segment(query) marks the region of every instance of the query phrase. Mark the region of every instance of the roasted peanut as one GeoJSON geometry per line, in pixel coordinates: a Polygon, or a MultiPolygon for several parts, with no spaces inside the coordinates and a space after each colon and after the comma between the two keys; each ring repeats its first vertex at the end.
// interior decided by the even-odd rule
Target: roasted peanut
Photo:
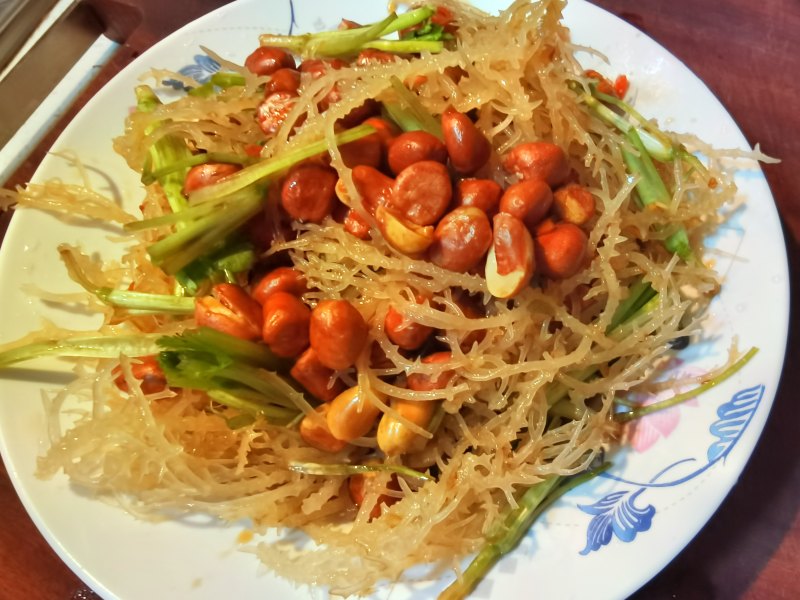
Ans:
{"type": "Polygon", "coordinates": [[[187,196],[198,189],[211,185],[241,169],[239,165],[224,163],[206,163],[192,167],[188,172],[184,180],[183,193],[187,196]]]}
{"type": "Polygon", "coordinates": [[[553,195],[551,189],[544,180],[536,179],[529,179],[513,184],[506,189],[501,198],[499,208],[500,212],[509,214],[521,220],[531,232],[535,231],[535,227],[550,211],[553,201],[553,195]]]}
{"type": "Polygon", "coordinates": [[[212,295],[196,299],[194,316],[198,326],[207,326],[222,332],[242,339],[255,340],[261,336],[261,307],[242,287],[232,284],[225,283],[215,285],[212,289],[212,295]]]}
{"type": "Polygon", "coordinates": [[[440,162],[427,160],[411,164],[398,174],[387,202],[387,206],[397,215],[419,226],[426,226],[435,223],[446,211],[452,198],[452,186],[447,168],[440,162]]]}
{"type": "Polygon", "coordinates": [[[371,238],[370,231],[370,223],[354,209],[347,210],[348,211],[343,224],[345,231],[362,240],[368,240],[371,238]]]}
{"type": "Polygon", "coordinates": [[[301,81],[300,72],[293,68],[281,68],[272,73],[270,79],[265,86],[265,97],[276,92],[286,92],[297,96],[301,81]]]}
{"type": "Polygon", "coordinates": [[[356,59],[356,66],[365,66],[373,64],[387,64],[395,62],[397,59],[397,55],[390,53],[374,49],[363,49],[358,55],[356,59]]]}
{"type": "Polygon", "coordinates": [[[563,221],[569,222],[579,226],[584,226],[593,218],[595,211],[595,198],[591,192],[583,186],[574,183],[570,183],[558,189],[554,193],[554,211],[560,218],[563,221]]]}
{"type": "MultiPolygon", "coordinates": [[[[376,436],[379,448],[388,456],[395,456],[416,450],[416,446],[425,442],[425,438],[416,433],[402,421],[385,414],[380,419],[376,436]]],[[[403,418],[423,428],[427,427],[435,410],[436,403],[429,401],[415,401],[400,399],[392,399],[391,406],[403,418]]]]}
{"type": "Polygon", "coordinates": [[[337,120],[337,125],[346,128],[351,128],[360,124],[369,118],[379,114],[381,109],[381,104],[373,99],[367,99],[364,103],[354,108],[343,117],[337,120]]]}
{"type": "Polygon", "coordinates": [[[388,148],[388,164],[392,172],[397,175],[407,167],[421,161],[435,161],[443,164],[447,162],[448,155],[444,143],[433,135],[422,130],[405,132],[396,137],[388,148]]]}
{"type": "Polygon", "coordinates": [[[284,181],[281,191],[281,203],[284,209],[292,218],[302,221],[318,223],[325,219],[332,212],[336,197],[335,192],[335,186],[338,178],[335,170],[330,168],[313,164],[303,164],[291,170],[284,181]]]}
{"type": "Polygon", "coordinates": [[[528,229],[520,219],[509,214],[501,212],[494,217],[493,226],[493,244],[488,253],[485,272],[487,287],[490,293],[497,298],[510,298],[516,295],[529,284],[535,268],[534,246],[532,237],[528,229]]]}
{"type": "MultiPolygon", "coordinates": [[[[377,483],[377,474],[373,472],[358,474],[350,476],[348,483],[348,488],[349,494],[353,502],[356,506],[361,507],[368,492],[374,483],[377,483]]],[[[374,519],[380,516],[382,510],[382,506],[390,506],[400,499],[386,494],[380,494],[377,499],[370,513],[370,519],[374,519]]],[[[387,488],[395,491],[399,491],[399,487],[396,475],[392,474],[387,484],[387,488]]]]}
{"type": "Polygon", "coordinates": [[[444,216],[438,224],[434,232],[434,241],[429,250],[429,259],[439,266],[446,269],[459,272],[467,272],[478,264],[487,252],[492,242],[491,226],[485,213],[480,209],[473,207],[459,207],[444,216]]]}
{"type": "Polygon", "coordinates": [[[278,48],[261,46],[252,52],[246,59],[244,65],[248,70],[257,75],[262,76],[272,74],[278,70],[283,68],[294,69],[296,65],[293,56],[285,50],[278,48]]]}
{"type": "Polygon", "coordinates": [[[553,279],[564,279],[570,277],[579,271],[586,257],[587,245],[587,234],[577,226],[571,223],[557,223],[543,231],[544,228],[540,228],[534,241],[537,269],[544,275],[553,279]]]}
{"type": "Polygon", "coordinates": [[[444,141],[453,169],[458,173],[464,175],[470,175],[479,169],[487,162],[491,152],[491,145],[484,135],[472,122],[467,115],[460,113],[450,106],[442,115],[441,119],[444,141]]]}
{"type": "Polygon", "coordinates": [[[352,169],[352,181],[361,198],[363,206],[369,213],[374,215],[377,207],[386,204],[391,194],[394,181],[375,168],[367,166],[359,165],[352,169]]]}
{"type": "Polygon", "coordinates": [[[379,117],[371,117],[364,120],[363,124],[373,127],[381,141],[384,153],[388,153],[388,150],[393,141],[400,133],[399,128],[391,122],[379,117]]]}
{"type": "MultiPolygon", "coordinates": [[[[433,332],[432,328],[417,322],[402,314],[393,307],[390,307],[384,319],[384,330],[387,336],[391,341],[402,349],[409,350],[417,350],[428,340],[433,332]]],[[[425,300],[422,296],[417,296],[416,301],[419,305],[425,300]]]]}
{"type": "Polygon", "coordinates": [[[352,366],[366,344],[368,335],[368,326],[357,309],[346,300],[323,300],[312,310],[309,334],[311,347],[315,350],[321,363],[329,368],[337,370],[345,369],[352,366]]]}
{"type": "MultiPolygon", "coordinates": [[[[130,368],[132,376],[140,382],[140,388],[143,394],[152,394],[163,391],[167,386],[166,377],[161,368],[155,356],[146,356],[137,358],[131,361],[130,368]]],[[[117,367],[112,371],[115,376],[114,383],[118,389],[124,392],[129,392],[129,388],[128,383],[122,371],[121,367],[117,367]]]]}
{"type": "Polygon", "coordinates": [[[256,120],[259,126],[264,133],[269,136],[274,135],[280,128],[293,108],[296,101],[296,95],[288,92],[275,92],[266,97],[258,106],[256,112],[256,120]]]}
{"type": "MultiPolygon", "coordinates": [[[[408,376],[406,384],[409,389],[416,391],[430,391],[445,388],[455,375],[454,369],[446,369],[433,374],[419,373],[413,373],[408,376]]],[[[451,353],[447,351],[433,353],[425,357],[420,361],[424,364],[435,364],[446,363],[450,361],[452,357],[451,353]]]]}
{"type": "Polygon", "coordinates": [[[339,147],[344,164],[351,169],[359,165],[369,166],[377,169],[381,166],[383,159],[383,143],[380,136],[377,132],[343,145],[339,147]]]}
{"type": "Polygon", "coordinates": [[[458,84],[464,76],[468,76],[468,72],[461,67],[456,65],[457,66],[444,67],[443,74],[451,79],[454,83],[458,84]]]}
{"type": "Polygon", "coordinates": [[[335,379],[335,372],[322,364],[313,348],[307,348],[298,358],[290,371],[291,376],[307,391],[316,398],[325,402],[330,402],[345,389],[339,378],[335,379]]]}
{"type": "Polygon", "coordinates": [[[347,446],[347,442],[335,438],[331,433],[327,425],[327,416],[330,406],[329,404],[322,404],[315,409],[321,418],[315,418],[311,416],[307,415],[301,421],[299,427],[299,433],[302,439],[309,445],[324,452],[335,453],[339,452],[347,446]]]}
{"type": "Polygon", "coordinates": [[[555,228],[556,222],[551,217],[547,217],[538,224],[534,232],[534,237],[540,236],[550,232],[555,228]]]}
{"type": "Polygon", "coordinates": [[[378,206],[376,213],[376,218],[384,238],[393,248],[406,255],[415,256],[422,254],[430,247],[434,239],[434,230],[432,226],[420,226],[398,216],[383,206],[378,206]]]}
{"type": "Polygon", "coordinates": [[[256,301],[263,305],[269,296],[278,291],[286,292],[299,297],[308,291],[305,277],[296,269],[289,267],[277,267],[262,277],[252,288],[251,294],[256,301]]]}
{"type": "Polygon", "coordinates": [[[317,79],[326,73],[330,69],[337,70],[346,66],[346,64],[343,60],[336,58],[331,59],[307,59],[301,62],[298,68],[301,72],[310,74],[313,79],[317,79]]]}
{"type": "Polygon", "coordinates": [[[496,214],[503,191],[502,187],[494,181],[487,179],[470,178],[460,180],[457,184],[454,199],[454,203],[455,207],[464,206],[472,206],[481,209],[490,218],[496,214]]]}
{"type": "MultiPolygon", "coordinates": [[[[309,59],[302,61],[298,68],[303,73],[308,73],[312,79],[317,79],[324,75],[328,70],[337,70],[347,66],[343,60],[336,58],[332,59],[309,59]]],[[[318,108],[322,113],[332,104],[340,100],[340,95],[337,86],[334,84],[326,95],[318,104],[318,108]]]]}
{"type": "Polygon", "coordinates": [[[428,77],[424,75],[415,75],[404,80],[404,85],[412,91],[417,92],[428,81],[428,77]]]}
{"type": "MultiPolygon", "coordinates": [[[[465,294],[458,294],[453,297],[454,302],[459,308],[465,317],[469,319],[483,319],[486,315],[481,304],[471,297],[465,294]]],[[[479,343],[485,338],[486,332],[484,329],[476,329],[467,334],[459,343],[460,348],[465,352],[469,351],[475,343],[479,343]]]]}
{"type": "Polygon", "coordinates": [[[394,361],[388,358],[385,352],[378,341],[374,341],[370,344],[369,367],[373,369],[390,369],[395,367],[394,361]]]}
{"type": "Polygon", "coordinates": [[[270,295],[263,304],[263,319],[262,338],[276,355],[284,357],[293,357],[298,355],[309,346],[309,337],[310,310],[298,297],[288,292],[278,291],[270,295]]]}
{"type": "Polygon", "coordinates": [[[564,151],[557,145],[547,142],[530,142],[517,145],[506,154],[502,161],[503,166],[507,171],[516,175],[523,179],[543,179],[551,186],[558,185],[566,179],[570,172],[570,168],[564,151]]]}
{"type": "MultiPolygon", "coordinates": [[[[370,431],[380,413],[380,411],[364,393],[359,386],[354,386],[339,394],[330,404],[326,420],[331,434],[337,439],[348,442],[363,436],[370,431]]],[[[383,400],[376,392],[372,392],[378,399],[383,400]]]]}

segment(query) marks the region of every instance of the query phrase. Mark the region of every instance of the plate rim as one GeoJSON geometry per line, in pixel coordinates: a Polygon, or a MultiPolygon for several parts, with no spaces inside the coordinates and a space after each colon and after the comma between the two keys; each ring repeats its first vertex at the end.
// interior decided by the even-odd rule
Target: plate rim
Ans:
{"type": "MultiPolygon", "coordinates": [[[[26,510],[48,543],[71,570],[90,586],[115,597],[115,593],[105,587],[98,578],[84,570],[59,539],[52,538],[44,518],[36,508],[35,501],[27,495],[27,490],[23,489],[15,462],[10,462],[4,442],[0,438],[0,450],[12,483],[26,510]]],[[[571,0],[568,6],[580,5],[584,9],[595,10],[615,20],[639,34],[650,43],[655,44],[664,55],[675,61],[705,89],[709,98],[716,102],[725,115],[735,122],[722,101],[711,90],[686,64],[653,38],[613,14],[598,6],[582,0],[571,0]]],[[[153,50],[168,46],[188,31],[194,30],[229,11],[237,10],[242,5],[255,5],[255,0],[241,0],[221,7],[186,25],[155,44],[153,50]]],[[[152,50],[149,49],[122,70],[89,100],[79,114],[102,103],[112,82],[128,78],[149,68],[145,63],[152,50]]],[[[782,257],[785,274],[785,296],[782,303],[786,308],[785,324],[789,325],[790,289],[785,237],[782,229],[777,227],[784,250],[782,257]]],[[[733,487],[733,483],[727,488],[709,514],[676,553],[665,560],[662,569],[677,555],[712,518],[733,487]]],[[[734,477],[738,477],[747,465],[756,445],[760,439],[770,411],[766,411],[756,434],[749,438],[752,442],[747,449],[741,466],[734,477]]],[[[773,391],[769,398],[770,409],[781,382],[781,375],[786,358],[788,327],[781,331],[783,338],[781,346],[782,363],[776,367],[777,374],[773,391]]],[[[2,258],[10,254],[8,241],[17,238],[16,230],[24,227],[21,219],[13,218],[4,240],[2,258]]],[[[73,128],[72,121],[54,143],[53,147],[58,147],[62,140],[69,137],[73,128]]],[[[55,160],[49,155],[36,170],[34,181],[46,170],[50,160],[55,160]]],[[[628,591],[638,589],[661,571],[655,570],[628,591]]],[[[509,3],[504,0],[484,0],[481,4],[503,5],[509,3]]],[[[765,185],[768,197],[773,203],[774,216],[778,218],[771,190],[765,185]]],[[[746,143],[746,139],[740,128],[735,124],[739,138],[746,143]]],[[[0,257],[0,272],[2,272],[4,260],[0,257]]],[[[760,165],[757,170],[763,175],[760,165]]]]}

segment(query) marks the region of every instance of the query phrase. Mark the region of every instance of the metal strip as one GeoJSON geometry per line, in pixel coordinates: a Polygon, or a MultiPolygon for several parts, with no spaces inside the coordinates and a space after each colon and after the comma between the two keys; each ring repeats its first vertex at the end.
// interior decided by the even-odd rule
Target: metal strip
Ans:
{"type": "Polygon", "coordinates": [[[34,31],[45,16],[55,4],[57,0],[0,0],[0,72],[4,69],[34,31]]]}
{"type": "Polygon", "coordinates": [[[51,27],[0,83],[0,147],[4,146],[76,62],[104,31],[105,27],[92,8],[79,0],[51,27]]]}

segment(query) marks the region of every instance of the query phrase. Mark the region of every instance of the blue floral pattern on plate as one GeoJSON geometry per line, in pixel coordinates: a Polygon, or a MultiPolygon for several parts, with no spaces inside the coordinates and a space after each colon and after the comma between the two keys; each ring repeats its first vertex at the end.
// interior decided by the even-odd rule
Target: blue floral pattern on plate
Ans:
{"type": "MultiPolygon", "coordinates": [[[[194,62],[179,69],[178,73],[184,76],[190,77],[200,84],[206,83],[210,80],[211,76],[220,70],[221,66],[218,62],[209,56],[204,54],[198,54],[193,57],[194,62]]],[[[287,34],[292,36],[294,29],[297,25],[295,13],[294,0],[288,0],[290,13],[290,20],[287,34]]],[[[169,79],[162,82],[166,86],[185,91],[189,89],[180,81],[173,79],[169,79]]]]}
{"type": "Polygon", "coordinates": [[[668,465],[647,482],[636,482],[611,474],[605,474],[601,476],[631,487],[609,493],[592,504],[579,504],[578,509],[592,517],[587,527],[586,545],[580,554],[585,555],[598,550],[611,543],[614,538],[627,543],[634,541],[637,535],[649,530],[657,513],[656,507],[652,503],[642,507],[636,503],[646,491],[678,486],[692,480],[718,463],[726,459],[743,435],[755,414],[765,393],[765,385],[758,385],[738,391],[729,401],[719,406],[716,412],[717,420],[708,428],[714,439],[708,447],[704,464],[685,475],[664,481],[663,477],[679,466],[694,462],[695,458],[683,458],[668,465]]]}

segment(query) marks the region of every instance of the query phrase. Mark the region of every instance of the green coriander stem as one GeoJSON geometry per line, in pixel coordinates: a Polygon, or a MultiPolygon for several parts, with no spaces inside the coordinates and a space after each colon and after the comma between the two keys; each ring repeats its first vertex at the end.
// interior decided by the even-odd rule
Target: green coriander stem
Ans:
{"type": "Polygon", "coordinates": [[[175,224],[181,222],[195,221],[199,218],[206,216],[216,211],[221,203],[208,202],[200,205],[190,207],[176,213],[169,213],[153,218],[126,223],[123,227],[125,231],[133,232],[146,230],[175,224]]]}
{"type": "Polygon", "coordinates": [[[391,76],[390,80],[393,88],[400,100],[413,115],[424,130],[440,139],[443,139],[443,135],[440,122],[430,114],[420,101],[418,97],[405,87],[405,85],[395,76],[391,76]]]}
{"type": "Polygon", "coordinates": [[[137,111],[144,113],[150,113],[163,103],[161,101],[150,86],[146,85],[140,85],[135,87],[135,95],[137,102],[137,111]]]}
{"type": "Polygon", "coordinates": [[[252,162],[251,157],[228,153],[209,152],[209,153],[188,154],[185,158],[171,162],[142,175],[142,183],[148,185],[172,173],[210,162],[216,162],[232,164],[246,164],[252,162]]]}
{"type": "Polygon", "coordinates": [[[154,294],[133,291],[119,290],[104,287],[94,290],[94,294],[103,302],[110,305],[135,311],[139,314],[149,313],[168,314],[192,314],[195,309],[195,298],[183,297],[170,295],[154,294]]]}
{"type": "Polygon", "coordinates": [[[157,340],[159,336],[147,334],[139,334],[129,336],[83,337],[76,337],[64,339],[50,339],[19,346],[6,351],[0,352],[0,368],[4,368],[13,364],[47,356],[81,357],[92,358],[116,358],[122,355],[137,357],[152,355],[159,351],[157,340]]]}
{"type": "Polygon", "coordinates": [[[398,16],[383,29],[378,37],[383,37],[400,30],[409,28],[422,22],[429,18],[435,14],[435,10],[429,7],[424,6],[406,12],[398,16]]]}
{"type": "Polygon", "coordinates": [[[716,377],[705,383],[689,391],[674,396],[668,399],[645,406],[640,406],[628,411],[617,413],[613,417],[619,422],[627,422],[661,410],[673,407],[699,395],[723,382],[732,376],[745,366],[755,355],[758,351],[758,348],[753,347],[746,354],[716,377]]]}
{"type": "Polygon", "coordinates": [[[263,415],[268,421],[277,425],[284,425],[292,421],[297,414],[297,411],[256,401],[238,394],[238,392],[231,392],[217,389],[207,391],[209,396],[216,401],[231,408],[234,408],[250,415],[263,415]]]}
{"type": "Polygon", "coordinates": [[[568,492],[609,469],[611,463],[604,463],[598,467],[566,479],[559,476],[554,476],[528,488],[520,500],[518,508],[509,512],[502,525],[497,531],[488,536],[488,541],[464,572],[461,579],[454,582],[438,596],[438,600],[460,600],[466,598],[502,556],[512,551],[524,537],[538,517],[548,508],[568,492]]]}
{"type": "MultiPolygon", "coordinates": [[[[322,139],[295,150],[282,154],[278,157],[266,159],[248,166],[217,183],[197,190],[190,195],[191,204],[206,202],[230,195],[266,178],[289,168],[306,159],[325,152],[328,148],[327,140],[322,139]]],[[[336,145],[342,145],[367,136],[375,132],[374,128],[368,125],[362,125],[345,131],[336,136],[336,145]]]]}
{"type": "Polygon", "coordinates": [[[364,44],[363,48],[374,49],[397,54],[411,54],[424,52],[437,53],[442,51],[444,47],[444,43],[440,41],[422,40],[413,39],[411,40],[375,40],[364,44]]]}
{"type": "Polygon", "coordinates": [[[208,327],[201,327],[195,330],[187,331],[177,336],[161,336],[158,341],[161,349],[169,351],[179,351],[183,349],[185,340],[189,340],[194,343],[196,348],[208,347],[218,349],[237,362],[274,371],[285,369],[289,361],[281,358],[272,353],[267,346],[226,334],[208,327]]]}
{"type": "MultiPolygon", "coordinates": [[[[622,154],[629,172],[639,178],[635,187],[637,196],[642,207],[656,206],[667,207],[671,200],[671,195],[658,172],[637,131],[632,128],[625,135],[639,154],[623,149],[622,154]]],[[[685,261],[690,262],[693,258],[693,253],[688,239],[688,235],[683,225],[678,224],[664,242],[665,247],[671,252],[676,253],[685,261]]]]}
{"type": "Polygon", "coordinates": [[[226,238],[245,223],[261,209],[264,197],[260,189],[254,187],[246,189],[237,194],[222,211],[208,215],[188,224],[183,228],[155,243],[147,249],[153,263],[160,267],[169,274],[173,274],[200,257],[216,250],[224,243],[226,238]]]}
{"type": "Polygon", "coordinates": [[[493,535],[488,536],[486,543],[462,574],[461,578],[456,580],[438,596],[438,600],[459,600],[467,597],[498,561],[506,554],[515,548],[530,528],[536,516],[534,510],[560,481],[561,477],[553,476],[537,484],[530,486],[520,500],[520,505],[506,516],[500,529],[493,535]]]}
{"type": "Polygon", "coordinates": [[[425,481],[431,481],[434,479],[429,475],[401,465],[384,464],[368,465],[332,464],[325,464],[293,461],[289,463],[289,469],[296,472],[312,475],[329,476],[347,476],[366,473],[377,472],[391,472],[400,475],[425,481]]]}

